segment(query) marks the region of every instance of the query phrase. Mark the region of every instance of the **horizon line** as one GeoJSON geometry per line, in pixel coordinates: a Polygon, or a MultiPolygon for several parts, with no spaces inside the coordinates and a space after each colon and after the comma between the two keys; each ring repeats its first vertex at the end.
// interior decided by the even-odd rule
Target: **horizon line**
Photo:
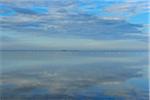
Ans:
{"type": "Polygon", "coordinates": [[[118,50],[114,50],[116,49],[110,50],[106,49],[100,50],[74,50],[76,49],[72,50],[74,49],[70,50],[69,49],[55,50],[37,50],[33,49],[35,50],[0,50],[1,51],[65,51],[63,52],[68,51],[149,51],[149,49],[143,49],[139,50],[141,49],[135,50],[128,50],[130,49],[126,50],[128,49],[124,50],[126,49],[118,50]]]}

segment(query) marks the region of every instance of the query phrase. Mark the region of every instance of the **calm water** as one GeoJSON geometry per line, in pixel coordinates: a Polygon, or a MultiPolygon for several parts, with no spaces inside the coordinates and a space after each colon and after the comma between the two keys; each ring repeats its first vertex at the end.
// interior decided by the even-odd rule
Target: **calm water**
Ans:
{"type": "Polygon", "coordinates": [[[1,52],[1,60],[0,64],[1,72],[1,77],[0,75],[1,82],[0,86],[1,92],[1,100],[148,100],[148,56],[147,52],[143,51],[132,52],[128,51],[107,52],[107,51],[88,52],[58,51],[6,51],[1,52]]]}

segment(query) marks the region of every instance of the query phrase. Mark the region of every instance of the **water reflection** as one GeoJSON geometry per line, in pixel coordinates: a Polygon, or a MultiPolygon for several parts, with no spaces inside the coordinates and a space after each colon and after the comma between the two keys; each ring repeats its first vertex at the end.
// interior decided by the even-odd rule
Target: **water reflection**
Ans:
{"type": "Polygon", "coordinates": [[[68,52],[62,51],[64,52],[33,52],[29,52],[24,51],[24,52],[19,51],[15,52],[8,51],[2,53],[2,62],[1,66],[2,70],[1,81],[2,99],[7,100],[69,100],[128,100],[148,100],[148,80],[147,76],[148,60],[148,56],[147,52],[129,52],[131,51],[123,52],[68,52]]]}

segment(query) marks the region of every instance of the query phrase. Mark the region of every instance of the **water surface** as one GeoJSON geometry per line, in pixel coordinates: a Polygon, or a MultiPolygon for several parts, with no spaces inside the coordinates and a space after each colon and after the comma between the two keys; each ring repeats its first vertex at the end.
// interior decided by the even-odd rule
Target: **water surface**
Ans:
{"type": "Polygon", "coordinates": [[[0,86],[1,92],[1,99],[4,100],[148,100],[148,53],[145,51],[115,51],[117,52],[111,51],[73,51],[1,51],[1,77],[0,75],[1,82],[0,86]]]}

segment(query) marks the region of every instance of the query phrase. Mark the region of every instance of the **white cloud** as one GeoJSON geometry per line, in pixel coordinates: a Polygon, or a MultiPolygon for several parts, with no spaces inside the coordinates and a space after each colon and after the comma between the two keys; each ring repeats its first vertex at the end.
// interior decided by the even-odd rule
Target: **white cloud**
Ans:
{"type": "Polygon", "coordinates": [[[144,0],[135,0],[137,1],[126,0],[125,2],[114,4],[110,6],[105,8],[106,13],[107,12],[116,14],[118,16],[119,14],[121,18],[122,17],[124,16],[124,18],[129,17],[138,13],[143,12],[149,12],[150,8],[149,10],[149,2],[144,0]]]}
{"type": "Polygon", "coordinates": [[[69,37],[69,38],[54,37],[42,36],[36,36],[36,34],[31,36],[32,35],[26,34],[24,35],[17,35],[17,37],[13,37],[15,41],[3,41],[3,48],[1,49],[30,49],[47,50],[60,50],[64,49],[75,50],[145,50],[149,47],[146,46],[149,45],[145,42],[137,40],[130,39],[124,40],[97,40],[89,39],[69,37]]]}
{"type": "MultiPolygon", "coordinates": [[[[1,0],[2,3],[13,10],[18,9],[22,9],[16,14],[12,16],[7,16],[0,18],[0,24],[3,30],[1,34],[5,33],[4,36],[9,38],[8,39],[12,38],[11,42],[9,41],[3,41],[5,45],[3,45],[4,50],[5,49],[61,49],[116,49],[146,49],[147,42],[140,41],[136,38],[143,38],[144,35],[139,28],[143,28],[143,25],[131,24],[125,21],[119,16],[112,16],[108,17],[108,16],[101,17],[97,16],[87,15],[79,11],[76,11],[77,5],[74,1],[70,1],[64,0],[66,1],[51,0],[53,1],[45,0],[44,1],[38,0],[35,3],[35,0],[14,0],[14,2],[7,0],[1,0]],[[48,14],[41,15],[37,15],[33,13],[26,12],[31,10],[32,6],[43,6],[48,8],[48,14]],[[23,13],[25,9],[26,13],[23,13]],[[12,31],[18,31],[15,33],[12,31]],[[134,32],[136,34],[130,34],[134,32]],[[128,37],[132,35],[132,38],[128,37]]],[[[130,2],[128,1],[124,3],[114,4],[110,7],[106,8],[105,10],[111,13],[125,13],[123,12],[133,13],[142,10],[146,9],[147,5],[145,2],[130,2]]],[[[88,3],[88,8],[91,5],[88,3]]],[[[114,14],[119,15],[121,14],[114,14]]]]}

